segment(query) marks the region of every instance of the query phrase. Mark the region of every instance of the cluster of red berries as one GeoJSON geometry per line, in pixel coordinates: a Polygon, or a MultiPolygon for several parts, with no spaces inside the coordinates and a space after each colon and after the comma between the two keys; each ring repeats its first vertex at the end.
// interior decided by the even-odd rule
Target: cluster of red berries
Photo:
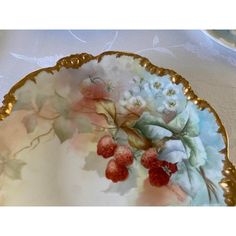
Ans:
{"type": "Polygon", "coordinates": [[[114,182],[123,181],[127,179],[129,174],[128,169],[127,167],[131,165],[133,162],[134,156],[132,151],[129,147],[125,145],[121,145],[117,144],[113,138],[109,135],[104,135],[99,141],[97,145],[97,154],[103,156],[104,158],[108,158],[113,156],[114,158],[109,161],[105,172],[106,177],[114,182]]]}
{"type": "MultiPolygon", "coordinates": [[[[109,135],[104,135],[99,141],[97,145],[97,154],[103,156],[103,158],[108,158],[113,156],[114,158],[109,161],[105,173],[106,177],[114,182],[123,181],[127,179],[129,174],[127,167],[131,165],[134,159],[134,155],[131,149],[126,145],[121,145],[117,144],[113,138],[109,135]]],[[[165,185],[167,185],[170,179],[171,175],[177,171],[177,164],[170,163],[166,161],[158,160],[158,154],[155,148],[150,148],[144,152],[141,158],[141,163],[145,168],[149,170],[148,175],[149,173],[149,181],[151,185],[159,187],[165,185]]]]}
{"type": "Polygon", "coordinates": [[[149,181],[151,185],[159,187],[165,185],[167,185],[172,174],[176,172],[177,170],[177,164],[170,163],[166,161],[159,160],[158,158],[158,154],[155,148],[151,148],[147,150],[146,150],[142,156],[141,160],[141,164],[146,168],[149,170],[149,181]]]}

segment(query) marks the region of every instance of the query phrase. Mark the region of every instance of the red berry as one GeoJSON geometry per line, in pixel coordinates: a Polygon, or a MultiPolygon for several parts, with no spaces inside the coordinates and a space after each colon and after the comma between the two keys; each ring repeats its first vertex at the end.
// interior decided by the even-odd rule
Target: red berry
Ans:
{"type": "Polygon", "coordinates": [[[172,163],[165,161],[163,161],[163,165],[161,166],[167,167],[169,172],[172,174],[176,172],[177,172],[178,168],[177,167],[177,163],[172,163]]]}
{"type": "Polygon", "coordinates": [[[160,168],[153,168],[149,170],[149,181],[151,185],[159,187],[162,186],[167,185],[169,181],[170,177],[163,168],[159,167],[160,168]]]}
{"type": "Polygon", "coordinates": [[[117,164],[121,165],[122,166],[128,166],[132,164],[133,163],[133,159],[134,159],[133,153],[129,147],[125,145],[119,145],[116,149],[114,155],[114,159],[116,160],[117,164]]]}
{"type": "Polygon", "coordinates": [[[105,158],[107,158],[113,156],[116,148],[117,146],[117,145],[113,139],[110,135],[106,135],[102,137],[99,141],[97,145],[97,154],[103,156],[105,158]]]}
{"type": "Polygon", "coordinates": [[[141,163],[146,169],[147,167],[147,169],[160,167],[162,165],[162,161],[157,159],[158,157],[158,155],[155,148],[151,148],[144,152],[144,154],[143,154],[141,159],[141,163]]]}
{"type": "Polygon", "coordinates": [[[128,170],[125,166],[121,166],[113,159],[108,162],[107,167],[105,173],[106,177],[114,182],[123,181],[127,179],[128,175],[129,175],[128,170]]]}

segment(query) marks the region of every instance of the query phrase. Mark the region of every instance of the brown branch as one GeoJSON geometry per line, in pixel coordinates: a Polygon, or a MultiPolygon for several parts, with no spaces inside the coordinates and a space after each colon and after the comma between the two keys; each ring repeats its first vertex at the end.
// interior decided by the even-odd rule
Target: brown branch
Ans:
{"type": "Polygon", "coordinates": [[[28,146],[26,146],[19,150],[15,153],[13,154],[13,158],[14,157],[20,153],[21,152],[27,149],[33,148],[33,149],[37,147],[40,142],[40,138],[41,138],[49,134],[53,129],[53,127],[48,130],[50,131],[47,131],[47,132],[40,135],[36,137],[32,140],[28,146]],[[37,142],[36,146],[33,147],[33,145],[36,140],[37,142]]]}
{"type": "Polygon", "coordinates": [[[108,127],[104,126],[91,122],[91,124],[100,128],[109,129],[116,129],[117,127],[116,126],[108,127]]]}
{"type": "Polygon", "coordinates": [[[80,104],[80,107],[83,108],[87,109],[94,112],[94,109],[88,106],[87,106],[80,104]]]}
{"type": "Polygon", "coordinates": [[[54,120],[60,117],[62,115],[58,114],[57,116],[53,117],[46,117],[42,115],[39,113],[37,113],[38,116],[43,119],[48,120],[54,120]]]}
{"type": "Polygon", "coordinates": [[[211,193],[213,194],[217,202],[219,202],[218,196],[217,196],[215,188],[216,188],[215,184],[209,179],[206,176],[204,171],[202,167],[200,167],[198,171],[203,178],[207,188],[209,200],[211,201],[212,200],[211,193]]]}

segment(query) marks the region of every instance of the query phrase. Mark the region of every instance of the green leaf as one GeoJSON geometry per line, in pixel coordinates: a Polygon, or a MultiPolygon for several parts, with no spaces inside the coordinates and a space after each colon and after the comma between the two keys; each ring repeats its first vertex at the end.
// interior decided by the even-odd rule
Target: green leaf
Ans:
{"type": "Polygon", "coordinates": [[[62,143],[67,140],[71,138],[73,135],[75,131],[75,129],[72,124],[71,120],[67,119],[63,117],[59,117],[54,121],[53,126],[55,133],[61,142],[62,143]]]}
{"type": "Polygon", "coordinates": [[[199,136],[200,131],[199,124],[199,118],[195,110],[194,110],[191,106],[189,114],[189,118],[183,131],[183,132],[187,134],[188,136],[193,137],[199,136]]]}
{"type": "Polygon", "coordinates": [[[13,109],[16,110],[34,110],[33,101],[35,97],[35,85],[33,81],[28,80],[23,87],[22,87],[15,92],[16,100],[17,100],[15,104],[14,105],[13,109]]]}
{"type": "Polygon", "coordinates": [[[28,102],[23,102],[22,100],[22,102],[19,100],[17,100],[13,108],[15,110],[13,111],[20,110],[33,110],[34,108],[32,103],[30,102],[32,101],[28,102]]]}
{"type": "Polygon", "coordinates": [[[3,164],[0,164],[0,177],[4,171],[4,167],[3,164]]]}
{"type": "Polygon", "coordinates": [[[37,125],[37,118],[36,114],[30,114],[26,116],[22,119],[22,122],[24,125],[26,129],[27,133],[32,133],[35,129],[37,125]]]}
{"type": "Polygon", "coordinates": [[[153,125],[161,127],[167,129],[171,131],[172,130],[168,129],[168,125],[166,124],[162,118],[158,117],[156,117],[152,115],[148,112],[144,112],[136,123],[135,122],[134,128],[136,128],[140,130],[140,131],[142,130],[144,126],[149,125],[153,125]]]}
{"type": "Polygon", "coordinates": [[[160,160],[164,160],[171,163],[177,163],[182,161],[183,160],[188,158],[185,148],[183,144],[180,140],[170,140],[165,143],[165,147],[163,151],[160,154],[159,158],[160,160]]]}
{"type": "Polygon", "coordinates": [[[81,115],[76,115],[73,119],[72,117],[72,122],[73,122],[78,130],[79,133],[85,133],[92,132],[93,128],[93,127],[89,119],[81,115]]]}
{"type": "Polygon", "coordinates": [[[174,132],[177,133],[181,132],[184,128],[187,123],[187,122],[189,118],[189,107],[190,105],[188,104],[183,111],[176,116],[173,120],[168,123],[167,127],[174,132]]]}
{"type": "Polygon", "coordinates": [[[15,180],[17,179],[21,179],[21,175],[22,167],[27,164],[26,163],[20,160],[15,159],[11,159],[7,161],[4,167],[4,173],[10,178],[15,180]]]}
{"type": "Polygon", "coordinates": [[[131,146],[135,148],[145,150],[151,147],[151,142],[136,130],[132,128],[124,127],[122,127],[123,129],[126,133],[128,137],[128,141],[131,146]]]}
{"type": "Polygon", "coordinates": [[[178,163],[178,171],[174,174],[171,177],[171,182],[180,186],[180,188],[184,191],[190,196],[194,199],[204,184],[201,176],[197,170],[197,169],[190,165],[191,164],[187,161],[183,161],[183,162],[178,163]]]}
{"type": "Polygon", "coordinates": [[[69,103],[66,98],[63,97],[57,94],[51,99],[52,105],[57,112],[62,116],[67,117],[69,113],[70,109],[69,103]]]}
{"type": "Polygon", "coordinates": [[[95,152],[91,152],[86,156],[85,161],[85,165],[83,166],[83,170],[90,171],[96,171],[97,173],[100,177],[104,177],[104,172],[106,168],[107,162],[103,159],[99,157],[98,156],[95,152]]]}
{"type": "Polygon", "coordinates": [[[41,93],[37,94],[35,101],[35,102],[37,106],[39,112],[49,97],[44,95],[45,94],[39,94],[41,93]]]}
{"type": "Polygon", "coordinates": [[[189,154],[189,161],[192,166],[197,167],[204,165],[207,159],[207,154],[204,147],[202,142],[200,138],[198,137],[192,137],[184,136],[182,139],[183,144],[188,147],[190,151],[189,154]]]}
{"type": "Polygon", "coordinates": [[[199,119],[197,114],[191,106],[192,104],[188,103],[184,110],[168,123],[167,123],[161,118],[160,117],[156,117],[147,112],[144,112],[134,126],[136,128],[140,130],[143,134],[149,138],[153,138],[151,139],[158,138],[169,137],[171,133],[174,133],[179,134],[182,132],[192,137],[198,136],[199,134],[199,119]],[[154,128],[154,126],[160,127],[164,129],[157,128],[154,128]]]}
{"type": "Polygon", "coordinates": [[[6,158],[2,155],[0,153],[0,175],[3,173],[4,169],[4,164],[6,160],[6,158]]]}
{"type": "Polygon", "coordinates": [[[171,137],[173,133],[168,130],[156,125],[145,125],[139,129],[141,130],[141,131],[144,135],[146,137],[149,139],[155,140],[159,140],[165,137],[171,137]]]}
{"type": "Polygon", "coordinates": [[[114,102],[113,102],[109,100],[102,100],[96,103],[96,110],[97,114],[101,114],[101,115],[105,116],[105,117],[107,120],[108,124],[114,123],[114,122],[116,118],[116,108],[114,102]]]}

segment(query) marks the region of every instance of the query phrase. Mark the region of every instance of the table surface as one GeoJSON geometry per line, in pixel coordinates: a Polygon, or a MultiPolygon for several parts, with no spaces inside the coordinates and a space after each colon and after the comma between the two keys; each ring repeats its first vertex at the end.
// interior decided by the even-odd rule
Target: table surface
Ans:
{"type": "Polygon", "coordinates": [[[161,67],[172,69],[179,73],[189,81],[198,96],[205,99],[215,108],[222,120],[228,133],[230,142],[230,158],[236,165],[236,131],[236,99],[236,53],[216,43],[206,36],[203,31],[189,30],[156,30],[134,31],[130,30],[126,31],[106,30],[42,30],[22,31],[0,31],[0,96],[2,101],[4,96],[14,84],[27,74],[33,71],[43,67],[53,66],[59,58],[72,54],[86,52],[95,55],[99,54],[104,51],[111,50],[127,51],[136,53],[149,58],[155,64],[161,67]]]}

